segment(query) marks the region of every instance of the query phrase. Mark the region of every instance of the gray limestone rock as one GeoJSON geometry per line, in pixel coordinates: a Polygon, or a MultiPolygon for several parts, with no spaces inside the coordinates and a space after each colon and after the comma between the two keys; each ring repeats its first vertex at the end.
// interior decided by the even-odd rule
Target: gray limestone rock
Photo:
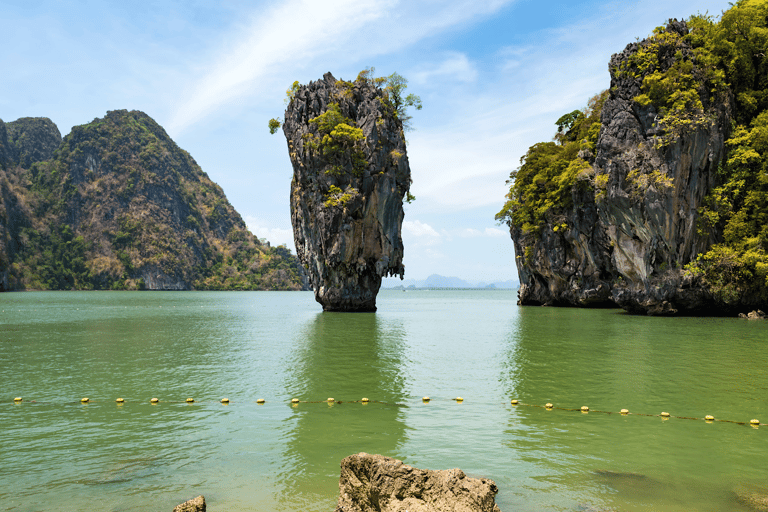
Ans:
{"type": "Polygon", "coordinates": [[[444,511],[465,512],[500,512],[494,500],[498,490],[493,481],[485,478],[478,479],[468,477],[459,469],[433,471],[414,468],[398,460],[378,455],[360,453],[344,458],[341,463],[340,494],[335,512],[440,512],[444,511]]]}
{"type": "MultiPolygon", "coordinates": [[[[608,176],[604,190],[586,178],[578,180],[572,191],[573,208],[548,213],[548,225],[539,236],[525,234],[519,228],[511,227],[521,285],[519,296],[521,304],[579,306],[620,306],[628,311],[653,315],[694,314],[714,311],[718,306],[700,278],[685,275],[682,268],[715,243],[716,233],[697,233],[698,211],[710,189],[717,184],[717,167],[722,162],[733,113],[733,98],[729,92],[717,101],[711,101],[706,91],[699,92],[708,121],[662,141],[666,131],[658,125],[658,113],[652,105],[644,106],[633,99],[641,93],[642,75],[622,72],[631,56],[643,47],[643,41],[630,44],[621,53],[613,55],[610,62],[611,88],[601,112],[601,128],[594,155],[583,154],[582,158],[591,163],[595,177],[608,176]],[[568,229],[552,229],[567,223],[568,229]]],[[[686,56],[693,50],[685,47],[659,53],[663,71],[682,55],[686,56]]],[[[670,20],[666,30],[684,34],[689,30],[684,22],[670,20]]]]}
{"type": "Polygon", "coordinates": [[[404,274],[401,228],[404,215],[403,200],[410,187],[411,179],[402,126],[384,91],[364,79],[351,82],[336,80],[329,72],[323,78],[298,88],[287,107],[283,127],[293,168],[290,204],[295,243],[298,257],[307,270],[316,299],[326,311],[375,311],[377,294],[384,276],[404,274]]]}

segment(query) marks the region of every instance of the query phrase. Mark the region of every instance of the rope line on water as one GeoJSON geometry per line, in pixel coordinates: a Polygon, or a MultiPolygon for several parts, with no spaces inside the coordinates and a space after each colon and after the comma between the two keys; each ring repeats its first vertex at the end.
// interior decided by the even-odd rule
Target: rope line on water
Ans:
{"type": "MultiPolygon", "coordinates": [[[[611,415],[618,414],[622,416],[660,417],[664,420],[673,419],[704,421],[708,423],[713,423],[717,422],[751,426],[756,427],[768,425],[756,419],[748,421],[742,421],[718,418],[708,414],[704,417],[674,416],[664,411],[659,414],[638,413],[623,409],[619,411],[612,411],[594,410],[585,405],[579,408],[557,407],[552,403],[540,404],[530,404],[514,399],[509,403],[514,406],[520,406],[572,412],[579,412],[583,414],[593,413],[611,415]]],[[[400,406],[408,405],[408,402],[390,402],[374,400],[365,397],[358,400],[337,400],[331,397],[324,400],[301,400],[293,397],[288,403],[294,407],[300,404],[316,404],[325,403],[329,405],[349,403],[359,403],[365,405],[371,403],[400,406]]],[[[214,401],[210,400],[197,401],[193,398],[188,398],[184,400],[161,400],[152,397],[149,401],[152,405],[169,404],[220,403],[224,405],[247,403],[265,404],[267,400],[260,398],[254,401],[242,402],[234,402],[227,398],[214,401]]],[[[44,401],[30,400],[25,403],[46,404],[90,404],[107,403],[85,397],[77,401],[44,401]]],[[[113,401],[120,407],[130,402],[122,398],[118,398],[113,401]]],[[[462,396],[450,399],[441,399],[441,401],[452,401],[458,403],[464,403],[462,396]]],[[[15,397],[12,402],[17,405],[26,402],[22,397],[15,397]]],[[[420,401],[425,404],[430,403],[433,399],[425,395],[420,401]]],[[[134,401],[130,403],[147,403],[134,401]]]]}

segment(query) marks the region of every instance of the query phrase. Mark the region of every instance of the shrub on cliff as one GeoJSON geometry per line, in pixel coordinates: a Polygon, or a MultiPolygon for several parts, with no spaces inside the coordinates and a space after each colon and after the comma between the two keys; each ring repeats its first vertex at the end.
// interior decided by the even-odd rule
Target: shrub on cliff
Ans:
{"type": "Polygon", "coordinates": [[[588,160],[595,147],[599,133],[601,110],[609,91],[604,91],[590,99],[587,106],[582,110],[577,110],[560,117],[556,123],[558,129],[553,142],[542,142],[533,145],[521,159],[521,166],[511,173],[507,184],[511,185],[505,205],[495,216],[496,220],[521,229],[525,233],[536,233],[545,227],[547,220],[547,215],[573,206],[571,190],[579,176],[591,176],[592,169],[588,160]]]}

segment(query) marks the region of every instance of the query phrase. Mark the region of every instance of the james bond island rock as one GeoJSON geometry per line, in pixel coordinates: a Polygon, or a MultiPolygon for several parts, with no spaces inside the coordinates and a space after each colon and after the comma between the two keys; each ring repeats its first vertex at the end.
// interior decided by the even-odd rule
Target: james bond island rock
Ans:
{"type": "Polygon", "coordinates": [[[401,121],[387,93],[365,77],[351,82],[336,79],[329,72],[320,80],[296,87],[286,110],[283,127],[293,168],[290,205],[297,255],[307,270],[317,300],[326,311],[375,311],[377,294],[384,276],[404,274],[401,228],[404,214],[403,201],[409,191],[411,176],[401,121]]]}
{"type": "Polygon", "coordinates": [[[25,118],[9,123],[0,123],[0,291],[34,289],[139,289],[162,290],[210,289],[306,289],[305,274],[298,261],[286,247],[272,247],[252,235],[219,186],[212,182],[190,155],[175,144],[161,126],[141,111],[109,111],[105,117],[75,128],[62,140],[57,128],[49,119],[25,118]]]}
{"type": "Polygon", "coordinates": [[[340,494],[335,512],[441,512],[446,511],[469,512],[501,512],[494,500],[498,490],[493,480],[483,478],[479,479],[467,477],[461,469],[438,470],[421,470],[404,464],[398,460],[378,455],[361,453],[344,458],[341,463],[341,475],[339,485],[340,494]]]}
{"type": "MultiPolygon", "coordinates": [[[[496,219],[507,222],[514,242],[520,281],[519,304],[574,306],[619,306],[631,312],[659,315],[680,314],[738,314],[768,304],[768,233],[763,219],[768,218],[768,181],[761,155],[768,142],[759,136],[768,124],[768,99],[756,77],[767,75],[763,68],[738,71],[753,77],[742,85],[720,55],[728,37],[738,37],[706,18],[694,17],[686,22],[673,20],[645,40],[631,44],[610,59],[611,88],[590,100],[588,108],[561,116],[554,142],[532,145],[511,177],[509,199],[496,219]]],[[[732,23],[736,15],[753,19],[755,7],[733,8],[718,23],[732,23]]],[[[763,26],[768,5],[760,7],[763,26]]]]}

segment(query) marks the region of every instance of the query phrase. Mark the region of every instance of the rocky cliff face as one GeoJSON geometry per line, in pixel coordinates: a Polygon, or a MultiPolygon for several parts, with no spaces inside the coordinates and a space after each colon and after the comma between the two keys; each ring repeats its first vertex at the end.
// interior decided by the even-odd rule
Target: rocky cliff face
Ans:
{"type": "Polygon", "coordinates": [[[208,289],[306,289],[298,260],[284,247],[273,248],[253,237],[218,185],[212,182],[189,154],[174,143],[160,125],[140,111],[109,111],[105,117],[75,128],[62,140],[51,120],[23,119],[0,127],[0,157],[5,156],[6,167],[0,170],[0,290],[31,289],[134,289],[169,290],[208,289]]]}
{"type": "Polygon", "coordinates": [[[291,187],[291,214],[297,255],[308,271],[317,301],[328,311],[374,311],[382,276],[404,274],[401,228],[404,214],[403,199],[410,187],[410,173],[402,127],[384,92],[365,79],[352,82],[338,81],[328,72],[323,79],[298,88],[287,107],[283,127],[293,168],[291,187]]]}
{"type": "MultiPolygon", "coordinates": [[[[697,91],[702,105],[702,115],[678,131],[672,125],[662,125],[660,112],[651,104],[639,101],[644,74],[636,69],[638,52],[647,52],[650,41],[629,44],[622,53],[613,56],[610,63],[611,85],[609,96],[602,107],[600,132],[594,154],[586,150],[578,155],[592,166],[572,188],[573,207],[548,211],[547,225],[538,235],[524,232],[519,226],[511,226],[521,283],[520,304],[603,306],[618,305],[630,311],[652,314],[701,313],[716,307],[706,289],[692,277],[684,277],[682,267],[711,246],[715,236],[697,232],[698,212],[706,195],[716,183],[718,165],[722,163],[733,111],[733,99],[728,93],[720,94],[715,102],[703,82],[697,91]],[[565,225],[565,229],[553,229],[565,225]]],[[[659,61],[656,69],[662,73],[693,51],[678,40],[675,47],[655,47],[659,61]]],[[[683,35],[688,31],[686,23],[673,21],[666,27],[667,32],[683,35]]]]}
{"type": "Polygon", "coordinates": [[[33,225],[34,214],[27,198],[27,192],[17,169],[27,168],[33,164],[50,159],[62,140],[59,130],[49,118],[22,118],[6,124],[0,119],[0,291],[9,290],[9,266],[23,248],[23,231],[33,225]]]}

